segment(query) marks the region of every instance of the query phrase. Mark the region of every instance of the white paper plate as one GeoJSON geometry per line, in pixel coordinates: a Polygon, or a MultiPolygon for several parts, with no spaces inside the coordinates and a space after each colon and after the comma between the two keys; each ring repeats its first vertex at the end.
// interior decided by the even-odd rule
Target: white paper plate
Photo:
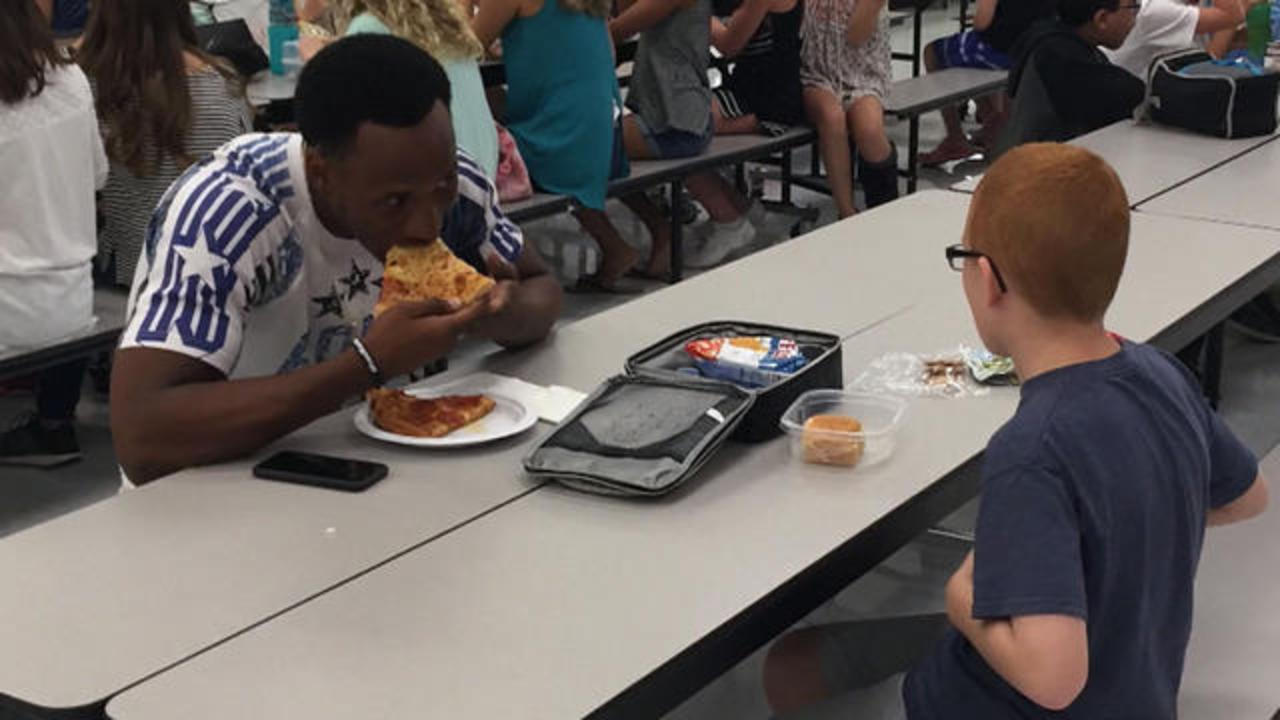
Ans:
{"type": "Polygon", "coordinates": [[[367,401],[354,415],[354,424],[359,431],[372,438],[388,442],[411,446],[429,448],[442,448],[461,447],[482,444],[519,434],[536,424],[538,417],[529,407],[518,399],[484,388],[468,388],[464,383],[433,387],[406,388],[405,392],[416,397],[427,398],[448,395],[462,395],[485,394],[495,401],[495,408],[485,417],[446,436],[437,438],[419,437],[389,432],[377,426],[370,417],[367,401]]]}

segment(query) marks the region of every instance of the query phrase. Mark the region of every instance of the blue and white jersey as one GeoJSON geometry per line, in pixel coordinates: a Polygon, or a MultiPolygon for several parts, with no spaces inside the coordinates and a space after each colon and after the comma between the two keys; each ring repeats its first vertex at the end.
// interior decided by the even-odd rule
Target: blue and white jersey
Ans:
{"type": "MultiPolygon", "coordinates": [[[[196,358],[234,378],[276,374],[327,360],[343,351],[351,339],[368,329],[381,283],[382,265],[357,240],[334,237],[316,217],[306,182],[300,134],[248,134],[225,144],[208,159],[188,169],[167,191],[153,215],[131,293],[128,324],[120,346],[161,348],[196,358]]],[[[470,158],[459,151],[459,199],[445,216],[441,237],[454,252],[484,273],[486,256],[495,256],[514,263],[524,248],[520,230],[500,212],[496,190],[470,158]]]]}

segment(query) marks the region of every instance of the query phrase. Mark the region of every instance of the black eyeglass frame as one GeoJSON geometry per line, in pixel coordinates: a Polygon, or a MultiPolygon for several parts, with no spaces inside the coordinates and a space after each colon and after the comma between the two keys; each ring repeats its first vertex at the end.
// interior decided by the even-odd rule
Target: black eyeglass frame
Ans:
{"type": "Polygon", "coordinates": [[[953,270],[959,272],[963,271],[963,260],[970,259],[986,258],[991,267],[1000,289],[1003,294],[1008,292],[1007,286],[994,260],[987,254],[967,248],[962,244],[953,244],[945,248],[945,254],[949,267],[953,270]]]}

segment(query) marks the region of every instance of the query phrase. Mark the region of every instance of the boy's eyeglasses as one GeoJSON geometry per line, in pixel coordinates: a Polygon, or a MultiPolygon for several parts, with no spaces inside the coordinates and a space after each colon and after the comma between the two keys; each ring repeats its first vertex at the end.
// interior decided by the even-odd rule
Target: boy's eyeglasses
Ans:
{"type": "Polygon", "coordinates": [[[1122,4],[1117,7],[1117,10],[1134,10],[1135,12],[1140,10],[1142,6],[1141,3],[1130,3],[1128,4],[1122,4]]]}
{"type": "Polygon", "coordinates": [[[984,253],[966,248],[961,244],[954,244],[945,248],[945,255],[950,268],[958,272],[963,271],[965,260],[969,259],[986,258],[991,267],[1001,292],[1007,292],[1007,287],[998,268],[992,259],[984,253]]]}

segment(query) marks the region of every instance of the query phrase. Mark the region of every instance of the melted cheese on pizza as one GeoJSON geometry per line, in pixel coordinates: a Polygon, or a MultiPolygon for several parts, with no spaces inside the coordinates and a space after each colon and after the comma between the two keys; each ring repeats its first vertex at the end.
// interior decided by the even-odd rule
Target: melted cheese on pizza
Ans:
{"type": "Polygon", "coordinates": [[[423,246],[393,246],[387,254],[380,298],[374,313],[379,314],[392,305],[400,301],[435,299],[454,300],[464,305],[472,302],[494,287],[494,280],[480,273],[453,254],[440,239],[423,246]]]}
{"type": "Polygon", "coordinates": [[[496,405],[495,401],[484,395],[458,396],[447,396],[435,398],[418,398],[398,390],[380,388],[369,391],[368,399],[371,418],[378,427],[393,433],[417,437],[443,437],[488,415],[496,405]]]}

